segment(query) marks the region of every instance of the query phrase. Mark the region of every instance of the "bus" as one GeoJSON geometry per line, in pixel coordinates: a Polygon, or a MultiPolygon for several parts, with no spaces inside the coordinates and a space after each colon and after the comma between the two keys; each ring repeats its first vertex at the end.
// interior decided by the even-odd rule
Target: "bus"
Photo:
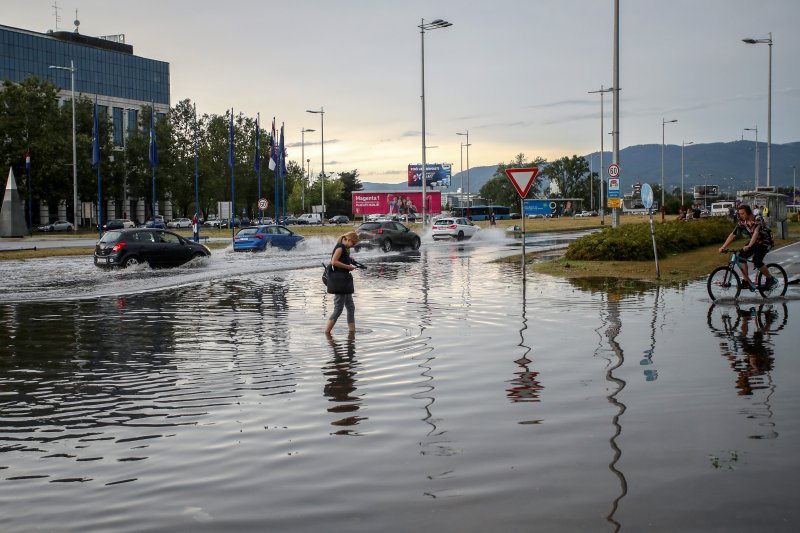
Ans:
{"type": "Polygon", "coordinates": [[[465,217],[469,218],[473,221],[485,221],[490,219],[491,213],[494,213],[496,220],[506,220],[510,219],[510,208],[505,206],[495,206],[477,205],[479,206],[463,207],[454,207],[451,211],[453,216],[460,217],[465,217]]]}

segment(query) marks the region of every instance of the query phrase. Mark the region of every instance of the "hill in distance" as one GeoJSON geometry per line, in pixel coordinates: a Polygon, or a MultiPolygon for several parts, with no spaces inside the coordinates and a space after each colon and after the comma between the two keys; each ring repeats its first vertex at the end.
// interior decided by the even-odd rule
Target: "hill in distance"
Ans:
{"type": "MultiPolygon", "coordinates": [[[[731,194],[738,190],[752,190],[755,185],[755,155],[756,145],[755,141],[739,140],[737,141],[687,145],[683,150],[684,188],[689,191],[693,185],[719,185],[722,192],[731,194]]],[[[620,160],[622,187],[625,192],[637,181],[657,185],[661,184],[661,144],[656,144],[628,146],[620,151],[620,160]]],[[[794,178],[793,165],[800,163],[800,142],[772,145],[772,186],[792,188],[794,178]]],[[[666,145],[664,151],[664,180],[666,191],[681,186],[681,145],[666,145]]],[[[469,174],[469,190],[475,195],[497,170],[496,166],[471,167],[469,174]]],[[[759,185],[764,186],[767,181],[767,143],[758,142],[759,171],[759,185]]],[[[390,191],[407,189],[407,182],[390,184],[370,182],[362,182],[365,191],[390,191]]],[[[467,171],[453,174],[450,186],[441,192],[455,192],[462,186],[467,191],[467,171]]],[[[592,162],[592,171],[599,172],[599,151],[583,156],[592,162]]],[[[604,152],[603,162],[606,168],[613,158],[611,152],[604,152]]]]}

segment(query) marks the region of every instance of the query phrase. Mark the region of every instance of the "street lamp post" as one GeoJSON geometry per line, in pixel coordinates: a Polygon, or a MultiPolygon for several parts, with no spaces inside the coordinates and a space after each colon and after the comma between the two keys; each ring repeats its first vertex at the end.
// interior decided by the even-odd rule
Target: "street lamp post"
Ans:
{"type": "Polygon", "coordinates": [[[324,108],[322,107],[318,110],[306,110],[306,112],[314,114],[320,114],[321,120],[321,185],[322,223],[325,224],[325,203],[324,186],[325,180],[324,157],[324,108]]]}
{"type": "Polygon", "coordinates": [[[422,129],[421,133],[422,159],[422,227],[425,228],[426,222],[427,200],[426,193],[427,189],[426,168],[426,138],[425,115],[425,68],[424,39],[425,31],[449,27],[453,24],[441,19],[437,19],[427,24],[422,18],[419,26],[421,35],[421,104],[422,112],[421,125],[422,129]]]}
{"type": "Polygon", "coordinates": [[[66,70],[70,72],[72,107],[72,132],[73,186],[73,204],[74,230],[77,231],[79,210],[78,205],[77,180],[77,161],[76,138],[76,124],[75,101],[75,91],[74,74],[77,69],[74,66],[74,61],[70,60],[70,67],[60,66],[49,66],[51,69],[66,70]]]}
{"type": "Polygon", "coordinates": [[[664,158],[665,136],[665,124],[669,123],[673,123],[677,122],[677,119],[673,119],[668,121],[662,118],[662,136],[661,159],[661,202],[662,220],[662,224],[665,220],[665,210],[664,173],[664,158]]]}
{"type": "MultiPolygon", "coordinates": [[[[307,132],[313,132],[317,131],[313,129],[309,129],[301,128],[301,165],[304,160],[305,162],[304,149],[304,134],[307,132]]],[[[307,179],[307,175],[305,176],[301,176],[301,201],[302,211],[305,212],[304,201],[304,193],[306,186],[307,179]]]]}
{"type": "Polygon", "coordinates": [[[463,180],[464,171],[463,164],[463,154],[464,144],[460,142],[460,147],[461,151],[460,154],[461,158],[460,177],[461,181],[459,198],[460,198],[459,204],[459,208],[461,208],[463,213],[463,198],[464,200],[463,193],[464,193],[463,180]]]}
{"type": "Polygon", "coordinates": [[[771,118],[772,68],[772,45],[773,47],[772,33],[769,31],[769,38],[755,39],[750,38],[742,39],[742,41],[748,44],[769,44],[769,57],[768,80],[768,120],[767,143],[767,187],[771,186],[771,118]]]}
{"type": "Polygon", "coordinates": [[[599,204],[601,215],[601,225],[604,225],[604,219],[605,209],[603,197],[604,188],[603,185],[605,172],[603,159],[604,145],[604,127],[603,123],[604,117],[604,93],[614,91],[613,87],[605,90],[601,84],[601,89],[597,91],[588,91],[589,94],[600,93],[600,104],[601,102],[600,111],[601,119],[600,124],[601,134],[600,157],[599,164],[600,162],[600,169],[599,176],[600,180],[599,199],[599,204]]]}
{"type": "Polygon", "coordinates": [[[759,159],[758,136],[758,127],[756,126],[752,128],[744,128],[744,131],[754,131],[755,133],[755,183],[754,190],[758,189],[759,179],[759,159]]]}
{"type": "Polygon", "coordinates": [[[469,131],[465,129],[465,132],[456,132],[457,135],[466,137],[466,144],[462,145],[466,147],[467,178],[467,218],[471,218],[471,204],[470,181],[469,149],[472,143],[469,143],[469,131]]]}
{"type": "Polygon", "coordinates": [[[690,142],[682,141],[681,160],[681,207],[685,206],[684,201],[684,175],[685,177],[684,170],[684,150],[685,146],[694,144],[694,142],[690,142]]]}

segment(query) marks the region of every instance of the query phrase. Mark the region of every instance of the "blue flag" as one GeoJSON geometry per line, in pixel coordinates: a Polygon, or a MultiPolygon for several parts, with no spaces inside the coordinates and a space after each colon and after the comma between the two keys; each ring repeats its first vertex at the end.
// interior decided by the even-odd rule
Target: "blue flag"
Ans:
{"type": "Polygon", "coordinates": [[[93,108],[93,125],[92,136],[93,140],[92,147],[92,166],[97,167],[100,163],[100,137],[97,107],[97,96],[93,108]]]}
{"type": "Polygon", "coordinates": [[[283,123],[281,127],[280,138],[280,146],[279,150],[280,164],[280,172],[282,179],[287,174],[285,159],[286,154],[284,140],[284,127],[283,123]]]}
{"type": "Polygon", "coordinates": [[[158,156],[157,149],[155,128],[154,124],[155,110],[154,106],[151,107],[150,128],[149,155],[150,164],[154,167],[158,165],[158,156]]]}
{"type": "Polygon", "coordinates": [[[231,114],[229,126],[229,148],[228,161],[228,165],[232,170],[234,167],[234,132],[233,113],[233,109],[231,109],[231,114]]]}
{"type": "Polygon", "coordinates": [[[260,132],[259,117],[257,116],[255,127],[255,144],[254,165],[254,169],[257,173],[260,172],[260,161],[261,157],[260,148],[260,132]]]}

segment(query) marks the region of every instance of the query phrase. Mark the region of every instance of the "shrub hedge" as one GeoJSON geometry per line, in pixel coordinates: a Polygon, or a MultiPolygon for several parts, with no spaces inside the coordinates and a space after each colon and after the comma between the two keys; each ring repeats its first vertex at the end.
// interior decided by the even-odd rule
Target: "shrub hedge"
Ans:
{"type": "MultiPolygon", "coordinates": [[[[629,224],[614,228],[605,228],[600,232],[591,234],[573,241],[568,247],[565,258],[575,260],[598,260],[641,261],[654,259],[649,222],[638,224],[629,224]]],[[[722,244],[735,225],[726,217],[711,217],[704,219],[686,221],[654,222],[657,249],[660,257],[677,253],[712,244],[722,244]]]]}

